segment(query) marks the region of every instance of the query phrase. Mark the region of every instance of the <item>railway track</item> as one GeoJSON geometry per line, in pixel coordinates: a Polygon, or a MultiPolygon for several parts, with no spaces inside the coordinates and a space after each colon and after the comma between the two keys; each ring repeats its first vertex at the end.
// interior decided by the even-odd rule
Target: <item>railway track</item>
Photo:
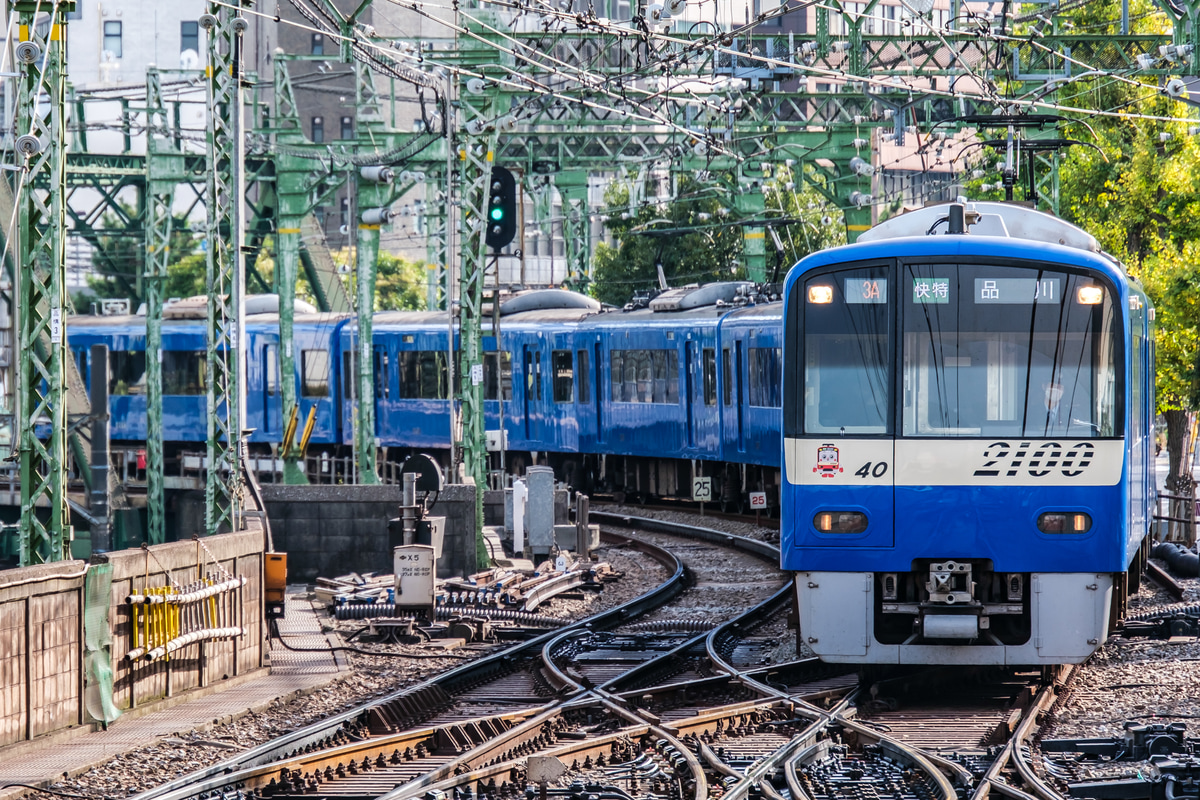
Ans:
{"type": "Polygon", "coordinates": [[[668,567],[673,577],[632,602],[462,666],[425,683],[312,726],[199,773],[137,796],[139,800],[190,800],[201,798],[360,798],[523,797],[534,779],[561,772],[555,786],[575,786],[572,796],[683,798],[750,797],[829,800],[889,795],[897,800],[951,800],[970,795],[981,800],[997,787],[1025,800],[1016,782],[1038,781],[1024,776],[1022,747],[1009,736],[1029,735],[1036,711],[1054,701],[1035,675],[1009,674],[978,694],[998,710],[964,720],[958,706],[917,708],[912,686],[937,686],[938,676],[911,676],[877,684],[864,696],[856,672],[807,658],[782,664],[763,663],[785,625],[792,589],[779,574],[760,581],[754,603],[713,625],[678,619],[687,608],[680,595],[715,589],[713,559],[727,572],[753,574],[749,561],[777,563],[777,550],[768,544],[719,532],[598,512],[608,540],[638,547],[668,567]],[[617,523],[638,527],[637,540],[606,529],[617,523]],[[909,723],[902,722],[901,706],[909,709],[909,723]]]}

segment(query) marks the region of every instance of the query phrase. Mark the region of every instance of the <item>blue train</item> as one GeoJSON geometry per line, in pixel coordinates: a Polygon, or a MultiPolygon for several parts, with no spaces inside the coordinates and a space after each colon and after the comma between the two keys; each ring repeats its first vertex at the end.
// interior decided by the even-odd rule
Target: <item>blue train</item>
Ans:
{"type": "MultiPolygon", "coordinates": [[[[852,245],[809,256],[789,273],[781,301],[741,282],[668,290],[640,307],[605,309],[586,297],[560,290],[528,291],[505,300],[484,339],[485,416],[493,468],[518,474],[532,464],[548,465],[581,490],[638,498],[691,497],[696,479],[710,477],[714,501],[782,513],[781,567],[796,574],[801,640],[825,660],[864,663],[1052,664],[1081,661],[1106,639],[1145,565],[1153,489],[1153,309],[1136,283],[1083,232],[1049,216],[1015,206],[981,204],[924,208],[878,225],[852,245]]],[[[372,365],[379,461],[386,480],[412,451],[449,459],[451,322],[445,312],[379,312],[373,319],[372,365]]],[[[315,419],[305,462],[313,482],[353,481],[355,319],[347,315],[304,313],[295,316],[294,352],[299,420],[315,419]]],[[[167,472],[181,489],[197,471],[206,431],[203,318],[181,306],[167,312],[162,351],[167,472]]],[[[128,316],[71,318],[68,339],[86,378],[91,343],[111,347],[111,435],[117,452],[145,447],[145,319],[128,316]]],[[[279,479],[286,416],[280,397],[278,317],[269,310],[248,317],[248,421],[252,461],[262,480],[279,479]]]]}
{"type": "MultiPolygon", "coordinates": [[[[496,328],[485,326],[484,349],[485,417],[493,468],[517,474],[533,464],[551,465],[563,479],[586,491],[608,491],[627,498],[692,497],[694,477],[710,477],[714,502],[745,508],[753,498],[767,511],[778,508],[782,337],[780,301],[759,294],[751,284],[736,282],[670,290],[635,309],[603,309],[592,299],[564,290],[540,290],[517,294],[502,302],[496,328]]],[[[410,453],[419,451],[450,459],[450,320],[445,312],[379,312],[373,317],[372,370],[380,473],[389,478],[410,453]]],[[[306,456],[311,481],[353,481],[351,456],[356,407],[354,371],[358,324],[350,314],[296,313],[293,344],[299,421],[314,418],[306,456]]],[[[162,364],[166,472],[181,479],[167,484],[187,488],[186,474],[195,477],[206,434],[204,304],[185,302],[169,307],[164,315],[162,364]]],[[[91,344],[110,346],[110,434],[118,460],[135,465],[146,436],[145,318],[130,316],[71,318],[68,339],[84,379],[89,376],[91,344]]],[[[260,311],[247,316],[247,422],[253,465],[265,482],[281,478],[280,447],[290,410],[281,407],[278,314],[266,295],[260,311]]],[[[123,470],[136,483],[136,470],[123,470]]]]}
{"type": "Polygon", "coordinates": [[[808,256],[792,269],[784,287],[783,514],[782,567],[795,573],[801,637],[821,658],[837,663],[1034,664],[1079,663],[1104,642],[1138,582],[1147,557],[1153,500],[1153,309],[1138,284],[1082,230],[1037,211],[995,203],[932,206],[879,224],[851,245],[808,256]]]}

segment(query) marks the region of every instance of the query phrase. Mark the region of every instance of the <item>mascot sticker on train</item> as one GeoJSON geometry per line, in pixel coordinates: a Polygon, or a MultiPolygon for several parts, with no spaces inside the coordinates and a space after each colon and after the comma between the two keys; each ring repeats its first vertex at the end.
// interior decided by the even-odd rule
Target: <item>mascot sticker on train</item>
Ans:
{"type": "Polygon", "coordinates": [[[813,468],[813,472],[819,472],[821,478],[834,478],[836,474],[844,471],[839,464],[839,452],[837,447],[831,444],[822,444],[817,451],[817,464],[813,468]]]}

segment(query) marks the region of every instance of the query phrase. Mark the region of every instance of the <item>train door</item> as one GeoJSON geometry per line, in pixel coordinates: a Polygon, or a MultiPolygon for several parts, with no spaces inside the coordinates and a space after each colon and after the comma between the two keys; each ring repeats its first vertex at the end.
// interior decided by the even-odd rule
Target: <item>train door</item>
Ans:
{"type": "Polygon", "coordinates": [[[688,340],[685,347],[685,383],[686,445],[688,449],[695,448],[695,414],[694,409],[696,405],[695,391],[697,383],[694,379],[694,372],[698,361],[697,354],[698,342],[688,340]]]}
{"type": "Polygon", "coordinates": [[[543,438],[544,416],[543,412],[542,359],[540,350],[535,346],[525,345],[523,349],[524,387],[524,404],[525,438],[531,442],[541,442],[543,438]]]}
{"type": "Polygon", "coordinates": [[[276,344],[265,344],[260,348],[261,366],[261,373],[263,377],[263,418],[261,435],[271,437],[268,441],[275,441],[282,432],[281,428],[282,420],[278,356],[276,344]]]}

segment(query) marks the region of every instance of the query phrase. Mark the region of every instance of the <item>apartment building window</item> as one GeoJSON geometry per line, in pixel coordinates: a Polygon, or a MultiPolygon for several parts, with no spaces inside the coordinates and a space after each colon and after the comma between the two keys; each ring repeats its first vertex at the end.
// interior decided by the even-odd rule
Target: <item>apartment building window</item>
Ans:
{"type": "Polygon", "coordinates": [[[324,142],[324,130],[323,117],[319,116],[313,116],[311,120],[311,139],[313,143],[319,144],[324,142]]]}
{"type": "Polygon", "coordinates": [[[340,120],[340,139],[354,139],[354,133],[353,118],[350,116],[342,116],[340,120]]]}
{"type": "Polygon", "coordinates": [[[180,53],[191,50],[199,54],[199,25],[197,21],[181,21],[180,53]]]}
{"type": "Polygon", "coordinates": [[[103,51],[107,53],[111,53],[114,58],[119,59],[123,57],[122,42],[122,22],[118,21],[105,21],[103,25],[103,51]]]}
{"type": "Polygon", "coordinates": [[[83,19],[82,8],[83,4],[82,0],[78,1],[74,9],[67,12],[66,17],[67,21],[75,20],[79,20],[83,19]]]}
{"type": "Polygon", "coordinates": [[[311,37],[311,55],[325,55],[324,38],[322,33],[313,33],[311,37]]]}

